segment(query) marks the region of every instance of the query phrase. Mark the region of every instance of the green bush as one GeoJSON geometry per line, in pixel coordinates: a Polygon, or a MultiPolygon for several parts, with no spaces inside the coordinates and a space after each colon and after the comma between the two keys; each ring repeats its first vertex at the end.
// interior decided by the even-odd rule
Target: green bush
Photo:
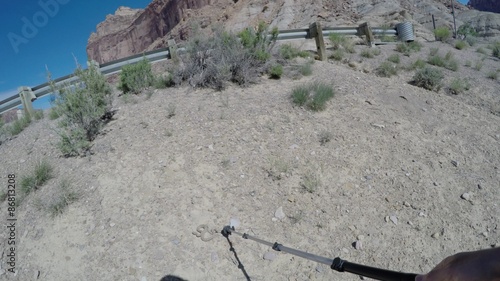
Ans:
{"type": "Polygon", "coordinates": [[[76,156],[88,150],[90,146],[90,142],[94,140],[107,119],[111,118],[112,113],[110,112],[111,98],[111,89],[106,80],[97,67],[92,66],[85,70],[78,67],[74,74],[81,79],[78,84],[61,88],[56,88],[51,80],[49,82],[53,88],[54,92],[59,92],[58,98],[54,102],[56,110],[60,116],[59,126],[61,129],[59,133],[61,140],[57,146],[65,156],[76,156]]]}
{"type": "Polygon", "coordinates": [[[297,48],[294,47],[290,44],[284,44],[280,46],[280,54],[283,59],[292,59],[298,57],[302,57],[304,58],[309,57],[309,53],[305,51],[302,51],[297,48]]]}
{"type": "Polygon", "coordinates": [[[271,67],[269,71],[270,78],[275,79],[280,79],[283,73],[283,66],[280,64],[276,64],[271,67]]]}
{"type": "Polygon", "coordinates": [[[456,95],[460,94],[470,89],[470,84],[466,80],[459,78],[454,78],[451,82],[449,86],[449,92],[456,95]]]}
{"type": "Polygon", "coordinates": [[[155,78],[154,83],[154,87],[157,89],[162,89],[174,86],[174,83],[172,74],[168,74],[167,76],[160,76],[155,78]]]}
{"type": "Polygon", "coordinates": [[[395,50],[399,52],[404,54],[406,56],[411,56],[409,55],[413,52],[418,52],[421,50],[422,46],[422,44],[417,41],[413,41],[408,43],[405,42],[397,44],[395,50]]]}
{"type": "Polygon", "coordinates": [[[497,57],[495,58],[500,58],[500,42],[496,42],[493,44],[492,51],[492,56],[497,57]]]}
{"type": "Polygon", "coordinates": [[[464,65],[464,66],[469,67],[471,67],[471,61],[467,60],[464,65]]]}
{"type": "Polygon", "coordinates": [[[60,116],[59,112],[58,112],[56,107],[54,107],[50,109],[49,114],[48,116],[50,120],[54,120],[59,118],[60,116]]]}
{"type": "Polygon", "coordinates": [[[322,83],[315,82],[307,85],[297,87],[293,89],[292,94],[292,101],[297,105],[301,106],[306,105],[310,109],[314,111],[319,111],[324,110],[326,106],[326,102],[334,96],[334,92],[332,87],[326,84],[322,83]]]}
{"type": "Polygon", "coordinates": [[[255,83],[258,78],[268,68],[266,65],[267,61],[270,57],[270,52],[274,45],[277,35],[275,27],[268,38],[267,25],[261,23],[256,31],[249,28],[239,33],[241,40],[235,35],[225,31],[220,25],[214,29],[214,36],[209,36],[200,33],[194,34],[188,42],[186,48],[186,55],[180,56],[184,66],[179,68],[173,73],[173,79],[174,83],[179,84],[183,81],[187,81],[192,87],[205,87],[220,90],[224,89],[228,80],[242,86],[246,86],[250,83],[255,83]]]}
{"type": "Polygon", "coordinates": [[[335,49],[331,56],[331,58],[337,61],[341,61],[344,57],[344,51],[340,49],[337,49],[336,51],[335,49]]]}
{"type": "Polygon", "coordinates": [[[470,23],[465,23],[458,28],[457,33],[458,35],[462,35],[466,37],[472,36],[477,37],[478,34],[475,28],[470,25],[470,23]]]}
{"type": "Polygon", "coordinates": [[[446,27],[439,27],[435,29],[434,32],[436,39],[436,40],[440,41],[445,42],[451,37],[451,31],[446,27]]]}
{"type": "Polygon", "coordinates": [[[36,165],[34,170],[33,175],[30,175],[22,177],[20,182],[21,188],[22,193],[26,195],[33,191],[38,189],[42,186],[49,180],[53,177],[53,167],[47,161],[43,160],[36,165]]]}
{"type": "Polygon", "coordinates": [[[31,118],[27,115],[26,115],[21,118],[11,123],[7,128],[8,133],[13,136],[17,135],[23,131],[26,127],[28,127],[31,122],[31,118]]]}
{"type": "Polygon", "coordinates": [[[304,76],[307,76],[312,75],[312,64],[309,62],[302,64],[299,68],[300,73],[304,76]]]}
{"type": "Polygon", "coordinates": [[[371,49],[364,49],[363,51],[362,49],[361,55],[362,57],[369,58],[373,58],[374,56],[374,54],[369,50],[371,49]]]}
{"type": "Polygon", "coordinates": [[[483,66],[483,62],[482,60],[478,60],[478,62],[477,60],[474,66],[474,69],[478,71],[480,71],[481,70],[483,66]]]}
{"type": "Polygon", "coordinates": [[[465,41],[459,40],[457,42],[456,40],[455,47],[456,49],[461,50],[467,47],[467,43],[465,41]]]}
{"type": "Polygon", "coordinates": [[[343,50],[350,53],[355,53],[354,45],[353,41],[348,38],[344,35],[342,34],[332,33],[329,35],[329,39],[331,43],[334,50],[343,50]]]}
{"type": "Polygon", "coordinates": [[[491,71],[487,73],[487,78],[494,80],[497,80],[498,78],[498,72],[496,71],[491,71]]]}
{"type": "Polygon", "coordinates": [[[425,61],[421,59],[418,59],[410,65],[409,69],[412,70],[424,68],[426,66],[426,62],[425,61]]]}
{"type": "Polygon", "coordinates": [[[387,61],[384,62],[383,61],[375,71],[378,76],[385,77],[390,77],[397,74],[397,67],[393,64],[387,61]]]}
{"type": "Polygon", "coordinates": [[[138,94],[144,89],[154,84],[154,77],[151,68],[151,66],[145,56],[141,61],[134,64],[127,65],[122,67],[122,71],[120,74],[120,82],[118,88],[124,92],[122,93],[127,93],[138,94]]]}
{"type": "Polygon", "coordinates": [[[387,58],[388,61],[398,64],[400,63],[400,56],[397,54],[393,54],[387,58]]]}
{"type": "Polygon", "coordinates": [[[487,55],[488,54],[486,50],[484,48],[480,47],[476,49],[477,52],[483,54],[483,55],[487,55]]]}
{"type": "Polygon", "coordinates": [[[438,54],[439,50],[439,48],[434,47],[436,48],[431,48],[430,51],[429,56],[434,56],[438,54]]]}
{"type": "Polygon", "coordinates": [[[416,86],[424,88],[428,90],[432,90],[437,89],[438,91],[441,86],[441,82],[444,77],[443,73],[438,69],[427,66],[417,71],[413,77],[413,81],[416,86]]]}
{"type": "Polygon", "coordinates": [[[457,71],[459,67],[458,65],[458,61],[454,58],[453,53],[449,52],[444,56],[446,57],[442,57],[437,54],[430,56],[427,61],[429,64],[445,68],[453,71],[457,71]]]}
{"type": "Polygon", "coordinates": [[[57,193],[52,197],[48,203],[47,209],[52,216],[56,216],[62,214],[66,207],[74,201],[78,200],[79,196],[76,192],[72,191],[68,180],[63,180],[58,186],[57,193]]]}
{"type": "Polygon", "coordinates": [[[476,37],[474,36],[467,36],[465,39],[465,40],[469,46],[474,46],[477,42],[478,41],[476,37]]]}

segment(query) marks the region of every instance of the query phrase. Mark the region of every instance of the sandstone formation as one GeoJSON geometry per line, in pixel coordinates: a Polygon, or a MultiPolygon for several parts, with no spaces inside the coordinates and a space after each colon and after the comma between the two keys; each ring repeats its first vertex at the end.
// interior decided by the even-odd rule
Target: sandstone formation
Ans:
{"type": "Polygon", "coordinates": [[[498,0],[469,0],[468,6],[469,5],[475,9],[481,11],[491,12],[496,13],[500,13],[500,1],[498,0]]]}

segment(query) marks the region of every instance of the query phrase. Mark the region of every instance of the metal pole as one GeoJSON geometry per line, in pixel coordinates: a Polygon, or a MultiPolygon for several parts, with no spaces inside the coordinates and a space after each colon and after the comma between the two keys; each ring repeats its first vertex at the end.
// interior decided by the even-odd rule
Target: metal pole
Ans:
{"type": "Polygon", "coordinates": [[[456,27],[455,14],[453,2],[455,0],[451,0],[452,12],[453,17],[454,29],[454,38],[458,37],[457,36],[457,31],[456,27]]]}

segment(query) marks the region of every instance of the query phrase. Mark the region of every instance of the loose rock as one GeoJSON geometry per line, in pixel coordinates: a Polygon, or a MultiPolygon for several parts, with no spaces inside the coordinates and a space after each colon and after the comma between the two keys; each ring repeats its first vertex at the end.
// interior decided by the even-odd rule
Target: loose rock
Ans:
{"type": "Polygon", "coordinates": [[[266,252],[263,257],[266,260],[272,261],[276,259],[277,255],[273,252],[266,252]]]}
{"type": "Polygon", "coordinates": [[[390,216],[389,218],[393,223],[397,225],[398,221],[397,217],[393,215],[394,216],[390,216]]]}
{"type": "Polygon", "coordinates": [[[286,216],[284,212],[283,213],[283,208],[280,206],[275,212],[274,216],[276,216],[274,217],[280,220],[284,219],[286,216]]]}
{"type": "Polygon", "coordinates": [[[461,196],[461,198],[465,200],[471,202],[469,201],[473,201],[472,200],[473,193],[471,192],[465,192],[467,193],[463,193],[461,196]]]}
{"type": "Polygon", "coordinates": [[[354,248],[357,250],[362,250],[362,242],[359,240],[358,240],[354,242],[354,248]]]}
{"type": "Polygon", "coordinates": [[[440,233],[438,232],[437,232],[433,234],[432,233],[431,237],[436,239],[440,237],[440,233]]]}

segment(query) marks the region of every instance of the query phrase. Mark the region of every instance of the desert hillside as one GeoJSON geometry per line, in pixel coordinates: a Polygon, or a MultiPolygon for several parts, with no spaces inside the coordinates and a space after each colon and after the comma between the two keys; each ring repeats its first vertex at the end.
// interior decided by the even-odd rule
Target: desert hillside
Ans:
{"type": "MultiPolygon", "coordinates": [[[[17,209],[17,275],[8,273],[8,231],[0,231],[2,248],[0,280],[360,280],[359,276],[331,271],[327,266],[289,255],[234,235],[229,237],[234,253],[225,237],[217,233],[232,220],[240,222],[237,229],[265,240],[331,258],[339,256],[353,262],[399,271],[419,273],[427,272],[442,259],[454,253],[500,246],[500,188],[500,112],[499,81],[487,76],[498,73],[499,59],[476,52],[479,47],[489,51],[484,44],[460,50],[441,42],[423,43],[423,49],[406,57],[395,51],[395,44],[371,48],[359,45],[341,60],[316,61],[312,66],[312,75],[299,78],[291,75],[290,68],[306,60],[298,58],[288,63],[280,81],[261,76],[259,83],[243,88],[233,85],[222,91],[195,89],[186,86],[156,90],[149,89],[137,95],[119,95],[115,88],[113,107],[117,112],[93,143],[89,155],[65,159],[55,145],[59,141],[57,120],[37,120],[18,135],[0,145],[0,177],[5,187],[9,174],[15,174],[18,184],[43,159],[54,167],[54,176],[42,187],[28,195],[17,209]],[[419,58],[425,60],[435,47],[443,57],[449,51],[458,62],[458,72],[442,68],[445,75],[442,88],[436,93],[410,84],[415,71],[406,69],[419,58]],[[315,112],[293,104],[289,98],[294,88],[316,82],[330,84],[336,93],[323,111],[315,112]],[[52,217],[53,203],[61,199],[60,186],[64,180],[78,199],[52,217]],[[398,74],[389,78],[376,76],[378,66],[396,53],[398,74]],[[469,89],[456,95],[450,93],[448,87],[455,77],[470,82],[469,89]],[[199,238],[195,234],[200,224],[215,232],[199,238]]],[[[295,41],[295,47],[314,53],[313,41],[295,41]]],[[[161,73],[168,68],[170,61],[153,66],[161,73]]],[[[5,221],[8,207],[5,200],[0,206],[5,221]]]]}

